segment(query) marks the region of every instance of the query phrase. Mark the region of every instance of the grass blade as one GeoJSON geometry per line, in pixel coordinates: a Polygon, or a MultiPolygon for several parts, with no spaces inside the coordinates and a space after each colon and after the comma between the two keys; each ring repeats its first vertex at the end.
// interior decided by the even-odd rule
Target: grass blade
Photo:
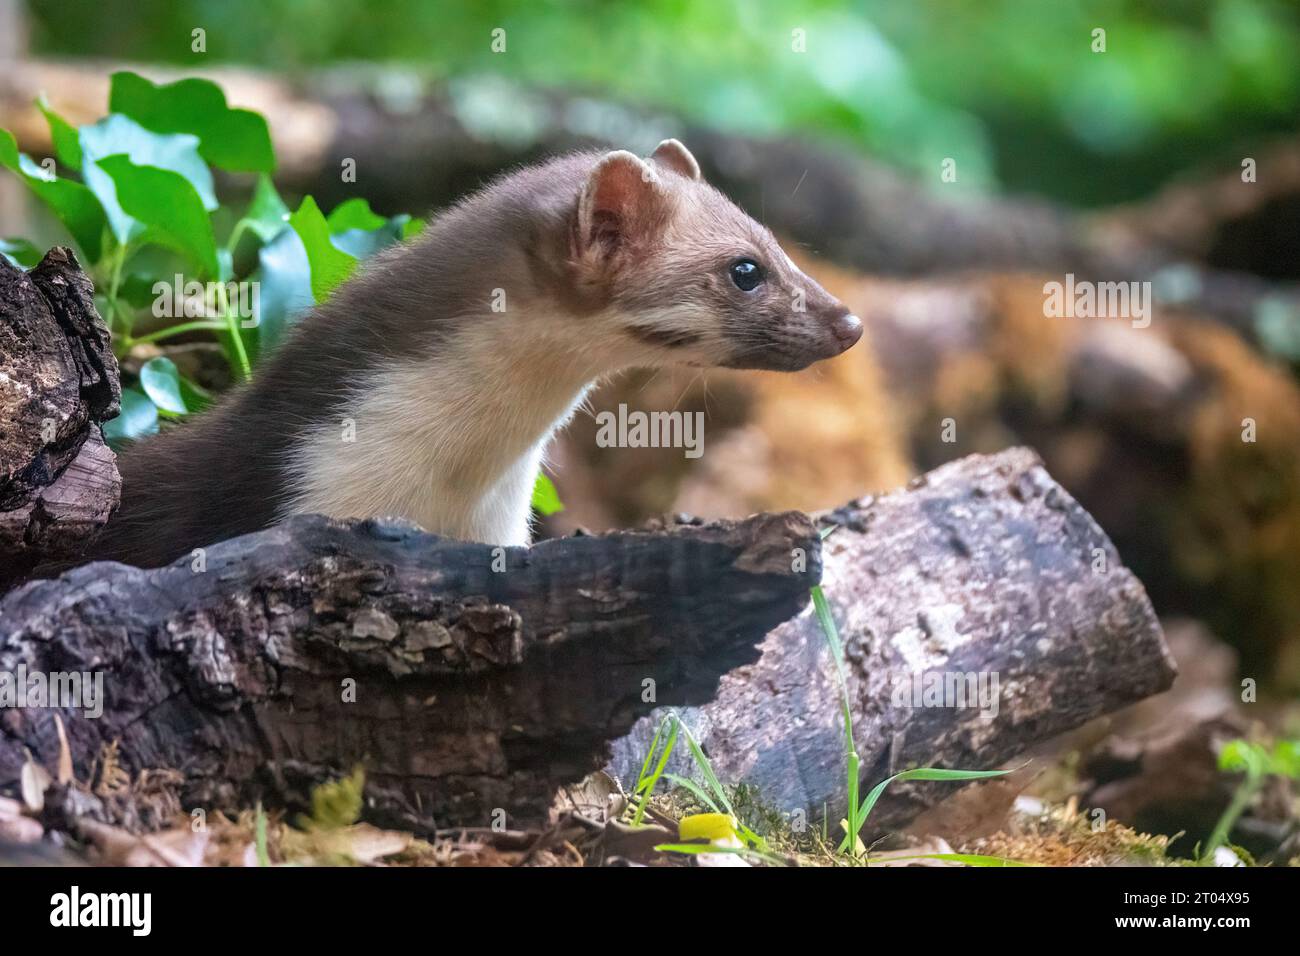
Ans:
{"type": "Polygon", "coordinates": [[[680,721],[673,717],[669,734],[663,748],[661,756],[651,776],[639,782],[637,789],[642,792],[633,819],[633,825],[642,825],[647,804],[657,782],[662,775],[677,740],[680,721]]]}
{"type": "Polygon", "coordinates": [[[690,779],[671,773],[664,773],[663,778],[672,784],[687,790],[704,805],[714,812],[727,812],[722,808],[698,785],[690,779]]]}

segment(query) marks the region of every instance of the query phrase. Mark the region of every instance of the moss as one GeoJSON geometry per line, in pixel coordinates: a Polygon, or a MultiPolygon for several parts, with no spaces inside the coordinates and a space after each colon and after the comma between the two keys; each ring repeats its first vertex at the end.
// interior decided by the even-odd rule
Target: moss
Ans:
{"type": "Polygon", "coordinates": [[[1167,856],[1169,838],[1141,833],[1110,819],[1102,827],[1078,810],[1077,803],[1072,800],[1063,805],[1052,807],[1039,817],[1017,816],[1012,829],[974,840],[960,848],[958,852],[984,854],[1045,866],[1103,866],[1126,865],[1161,866],[1186,865],[1167,856]]]}

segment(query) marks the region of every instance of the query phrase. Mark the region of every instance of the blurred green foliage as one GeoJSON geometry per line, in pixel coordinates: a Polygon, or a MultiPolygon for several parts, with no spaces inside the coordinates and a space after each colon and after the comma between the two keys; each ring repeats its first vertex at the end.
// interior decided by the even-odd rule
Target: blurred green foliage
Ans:
{"type": "Polygon", "coordinates": [[[531,85],[579,88],[678,111],[697,121],[754,134],[789,133],[839,139],[903,167],[934,174],[945,156],[957,159],[960,184],[1033,191],[1076,203],[1110,202],[1141,196],[1181,169],[1210,162],[1240,162],[1272,134],[1294,131],[1300,110],[1300,6],[1292,0],[824,0],[514,0],[385,0],[30,0],[35,51],[51,55],[92,55],[194,67],[232,61],[291,71],[324,63],[361,60],[405,64],[436,78],[494,73],[531,85]],[[207,54],[191,52],[191,30],[206,30],[207,54]],[[1095,28],[1106,30],[1106,52],[1092,51],[1095,28]],[[506,51],[492,52],[492,33],[505,29],[506,51]],[[807,52],[794,51],[796,29],[804,31],[807,52]]]}
{"type": "MultiPolygon", "coordinates": [[[[27,186],[73,239],[96,287],[96,305],[106,320],[118,358],[176,336],[204,332],[218,336],[236,379],[250,376],[253,362],[268,353],[307,307],[326,298],[349,276],[360,260],[418,233],[423,223],[404,214],[388,219],[374,213],[364,198],[349,199],[325,216],[310,195],[292,213],[269,178],[275,161],[268,125],[260,113],[229,108],[222,90],[210,80],[190,78],[159,86],[129,71],[117,71],[109,78],[109,116],[76,129],[44,101],[40,101],[63,171],[20,152],[13,134],[0,127],[0,164],[27,186]],[[258,173],[257,184],[242,218],[218,203],[210,165],[228,172],[258,173]],[[149,306],[154,320],[174,320],[144,331],[140,326],[149,306]]],[[[114,445],[157,431],[162,418],[182,418],[207,406],[210,396],[165,356],[154,356],[139,368],[137,387],[123,388],[121,416],[105,424],[104,434],[114,445]]],[[[0,239],[0,256],[28,269],[41,259],[40,246],[25,238],[0,239]]]]}

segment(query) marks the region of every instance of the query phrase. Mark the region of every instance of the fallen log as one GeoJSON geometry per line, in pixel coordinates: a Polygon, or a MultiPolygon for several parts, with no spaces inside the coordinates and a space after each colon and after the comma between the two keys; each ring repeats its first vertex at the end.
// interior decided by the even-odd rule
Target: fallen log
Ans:
{"type": "Polygon", "coordinates": [[[109,343],[109,333],[94,308],[93,287],[69,250],[56,246],[28,273],[0,258],[0,592],[42,562],[72,559],[82,553],[118,505],[120,485],[115,458],[103,441],[100,424],[118,414],[120,395],[117,364],[109,343]]]}
{"type": "MultiPolygon", "coordinates": [[[[1114,317],[1045,318],[1043,287],[1049,277],[1040,275],[932,283],[830,282],[827,288],[864,319],[872,335],[873,352],[845,355],[856,362],[878,359],[895,426],[908,438],[909,456],[924,471],[959,455],[1017,443],[1035,447],[1051,473],[1105,529],[1162,614],[1196,617],[1240,651],[1243,675],[1268,673],[1278,685],[1300,685],[1300,665],[1286,649],[1300,631],[1300,606],[1294,581],[1300,578],[1300,390],[1291,372],[1218,323],[1194,312],[1157,305],[1149,328],[1114,317]],[[955,435],[946,435],[947,420],[956,424],[955,435]]],[[[810,508],[792,499],[784,506],[810,508]]]]}
{"type": "MultiPolygon", "coordinates": [[[[896,493],[860,500],[821,517],[836,528],[823,545],[823,586],[844,646],[848,690],[864,789],[908,768],[991,769],[1006,763],[1031,745],[1169,687],[1176,671],[1146,594],[1095,521],[1049,476],[1031,450],[1013,449],[991,456],[971,456],[945,465],[896,493]]],[[[815,827],[825,811],[834,834],[846,807],[846,759],[840,694],[825,635],[811,611],[780,625],[764,640],[760,660],[726,675],[711,703],[679,712],[702,745],[723,784],[748,784],[763,804],[815,827]]],[[[895,828],[954,790],[952,783],[901,783],[888,788],[869,819],[868,837],[895,828]]],[[[662,711],[657,711],[614,745],[610,771],[626,784],[635,779],[662,711]]],[[[671,759],[670,770],[699,779],[698,769],[684,748],[671,759]]]]}
{"type": "Polygon", "coordinates": [[[655,702],[688,705],[709,700],[722,674],[755,658],[761,636],[803,607],[820,574],[819,539],[808,517],[793,511],[716,524],[550,540],[526,550],[438,539],[410,525],[379,521],[340,522],[313,515],[225,542],[158,570],[100,562],[21,586],[0,601],[0,696],[5,675],[86,673],[78,706],[0,708],[0,790],[13,792],[29,750],[50,772],[68,757],[80,780],[112,743],[117,764],[133,776],[147,770],[181,771],[184,806],[233,809],[261,799],[273,806],[306,806],[312,786],[363,765],[367,774],[367,817],[423,833],[437,826],[535,823],[543,819],[557,787],[579,780],[607,759],[607,742],[624,734],[655,702]],[[102,696],[89,700],[95,673],[102,675],[102,696]]]}

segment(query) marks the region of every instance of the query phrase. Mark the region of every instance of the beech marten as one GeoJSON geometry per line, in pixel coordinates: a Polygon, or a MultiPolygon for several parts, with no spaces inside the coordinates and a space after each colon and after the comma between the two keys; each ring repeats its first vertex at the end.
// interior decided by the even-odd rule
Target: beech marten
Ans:
{"type": "Polygon", "coordinates": [[[437,534],[501,545],[529,543],[531,494],[546,445],[598,378],[628,367],[676,365],[793,371],[841,353],[860,340],[862,322],[790,261],[770,232],[701,179],[698,163],[682,143],[667,139],[646,161],[626,151],[576,153],[505,175],[434,219],[417,239],[382,253],[304,319],[250,380],[193,422],[132,445],[122,457],[123,500],[92,555],[149,567],[166,563],[194,548],[272,525],[292,513],[317,512],[337,517],[401,516],[437,534]]]}

